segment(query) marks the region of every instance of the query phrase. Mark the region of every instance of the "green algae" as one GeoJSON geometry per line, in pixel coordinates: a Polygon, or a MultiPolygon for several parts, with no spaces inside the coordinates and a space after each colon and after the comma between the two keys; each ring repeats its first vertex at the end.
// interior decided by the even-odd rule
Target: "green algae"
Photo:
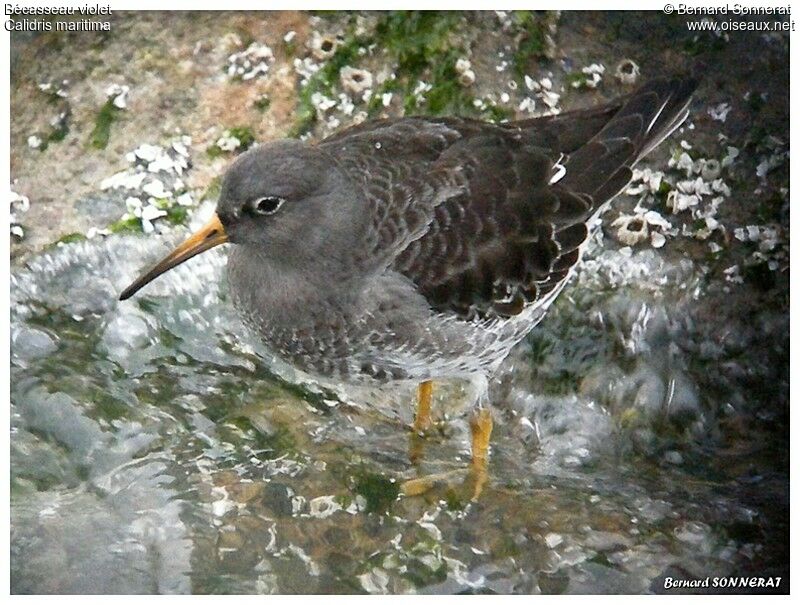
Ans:
{"type": "Polygon", "coordinates": [[[109,142],[112,125],[117,118],[120,109],[114,103],[115,97],[110,97],[103,105],[99,111],[95,119],[95,124],[90,137],[90,144],[95,148],[101,150],[105,149],[109,142]]]}

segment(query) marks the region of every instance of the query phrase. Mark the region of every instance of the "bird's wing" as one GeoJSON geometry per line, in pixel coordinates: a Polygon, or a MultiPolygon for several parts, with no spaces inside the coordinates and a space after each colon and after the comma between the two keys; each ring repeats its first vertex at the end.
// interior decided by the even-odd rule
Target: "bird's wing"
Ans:
{"type": "Polygon", "coordinates": [[[364,212],[370,218],[362,240],[365,263],[373,267],[384,269],[412,242],[425,234],[434,218],[434,209],[443,202],[464,192],[466,184],[462,168],[456,165],[436,165],[437,160],[450,148],[464,137],[464,133],[449,125],[447,120],[430,120],[422,118],[405,118],[396,120],[378,120],[354,127],[325,140],[320,145],[349,177],[365,203],[364,212]]]}
{"type": "Polygon", "coordinates": [[[652,81],[629,96],[595,109],[497,126],[459,118],[412,118],[375,122],[352,129],[321,143],[353,179],[362,183],[373,224],[367,248],[374,259],[409,278],[434,309],[465,317],[518,315],[528,304],[541,301],[561,285],[579,259],[580,247],[588,236],[587,222],[594,212],[619,193],[630,180],[632,165],[670,134],[685,118],[694,81],[680,79],[652,81]]]}
{"type": "Polygon", "coordinates": [[[519,301],[512,294],[523,291],[528,300],[544,294],[550,283],[557,284],[574,260],[569,255],[587,236],[582,222],[591,206],[591,200],[550,184],[559,153],[533,144],[532,139],[550,138],[549,129],[540,127],[534,136],[522,129],[455,118],[408,118],[374,122],[339,134],[320,144],[349,176],[361,186],[372,223],[365,240],[365,258],[399,272],[411,279],[434,308],[464,314],[494,310],[505,315],[519,312],[519,301]]]}
{"type": "Polygon", "coordinates": [[[561,285],[579,259],[581,246],[588,237],[587,223],[593,215],[624,188],[630,180],[633,165],[684,122],[695,83],[693,79],[665,79],[651,81],[631,95],[594,109],[510,124],[506,127],[515,136],[499,136],[494,133],[466,136],[446,150],[433,165],[436,169],[457,164],[464,167],[467,184],[464,192],[438,205],[426,235],[410,243],[394,262],[393,267],[412,280],[434,309],[468,318],[476,315],[508,317],[520,313],[528,304],[541,301],[561,285]]]}
{"type": "Polygon", "coordinates": [[[518,314],[527,303],[540,299],[560,283],[577,260],[579,247],[587,237],[586,219],[594,203],[590,196],[572,191],[555,183],[562,169],[557,151],[532,145],[522,136],[509,130],[504,134],[491,133],[469,137],[454,145],[435,162],[435,168],[460,165],[466,180],[465,190],[434,208],[433,218],[424,236],[410,243],[396,259],[392,267],[411,279],[434,308],[467,317],[475,314],[508,316],[518,314]]]}

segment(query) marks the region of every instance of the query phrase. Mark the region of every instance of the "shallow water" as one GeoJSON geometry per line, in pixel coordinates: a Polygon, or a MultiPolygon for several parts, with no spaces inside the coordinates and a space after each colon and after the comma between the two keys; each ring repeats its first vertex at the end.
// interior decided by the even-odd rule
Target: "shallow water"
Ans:
{"type": "Polygon", "coordinates": [[[663,590],[663,579],[737,575],[787,575],[788,466],[781,425],[788,416],[787,317],[770,310],[747,316],[721,310],[699,266],[668,250],[627,255],[611,246],[597,250],[539,327],[511,354],[492,390],[495,420],[490,483],[479,503],[468,503],[466,486],[441,486],[422,497],[396,498],[399,480],[459,468],[468,462],[467,394],[461,385],[437,385],[434,407],[442,429],[424,442],[424,459],[416,468],[409,460],[412,386],[369,393],[313,384],[267,355],[232,314],[223,281],[224,250],[202,255],[159,280],[130,302],[118,303],[115,295],[144,265],[160,256],[174,238],[114,237],[57,247],[12,274],[11,563],[12,592],[219,593],[369,592],[634,593],[663,590]]]}

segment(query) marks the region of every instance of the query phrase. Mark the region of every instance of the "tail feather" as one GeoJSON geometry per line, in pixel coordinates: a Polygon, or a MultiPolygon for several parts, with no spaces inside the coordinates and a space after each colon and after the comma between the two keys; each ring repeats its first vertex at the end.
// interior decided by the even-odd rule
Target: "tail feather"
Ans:
{"type": "Polygon", "coordinates": [[[696,86],[695,78],[676,78],[654,79],[629,96],[618,111],[609,120],[587,143],[573,152],[565,162],[566,174],[562,181],[564,185],[576,191],[593,195],[595,210],[621,191],[629,180],[632,167],[678,128],[687,117],[692,94],[696,86]]]}

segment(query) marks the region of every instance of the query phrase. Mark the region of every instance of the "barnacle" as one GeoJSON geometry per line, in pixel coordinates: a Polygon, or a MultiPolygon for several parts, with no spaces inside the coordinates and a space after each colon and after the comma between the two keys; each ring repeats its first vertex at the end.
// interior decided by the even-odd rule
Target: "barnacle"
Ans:
{"type": "Polygon", "coordinates": [[[350,66],[344,66],[340,72],[340,78],[342,86],[344,90],[354,95],[360,94],[371,88],[373,84],[373,77],[370,71],[362,69],[354,68],[350,66]]]}
{"type": "Polygon", "coordinates": [[[339,44],[338,38],[325,34],[321,34],[315,31],[312,36],[309,45],[313,57],[318,60],[323,61],[331,58],[335,53],[339,44]]]}
{"type": "Polygon", "coordinates": [[[615,235],[617,240],[624,244],[631,246],[648,239],[649,235],[648,223],[642,216],[632,215],[620,215],[611,225],[618,228],[615,235]]]}
{"type": "Polygon", "coordinates": [[[632,246],[649,239],[651,244],[655,248],[661,248],[666,242],[665,232],[670,233],[673,226],[656,211],[640,212],[634,209],[635,215],[621,215],[612,223],[612,227],[618,227],[615,236],[617,240],[626,245],[632,246]]]}
{"type": "Polygon", "coordinates": [[[640,68],[632,59],[624,59],[616,66],[615,76],[622,84],[631,85],[636,82],[640,73],[640,68]]]}
{"type": "Polygon", "coordinates": [[[470,86],[475,82],[476,78],[474,71],[470,69],[468,69],[463,72],[459,74],[458,79],[460,84],[465,87],[470,86]]]}

